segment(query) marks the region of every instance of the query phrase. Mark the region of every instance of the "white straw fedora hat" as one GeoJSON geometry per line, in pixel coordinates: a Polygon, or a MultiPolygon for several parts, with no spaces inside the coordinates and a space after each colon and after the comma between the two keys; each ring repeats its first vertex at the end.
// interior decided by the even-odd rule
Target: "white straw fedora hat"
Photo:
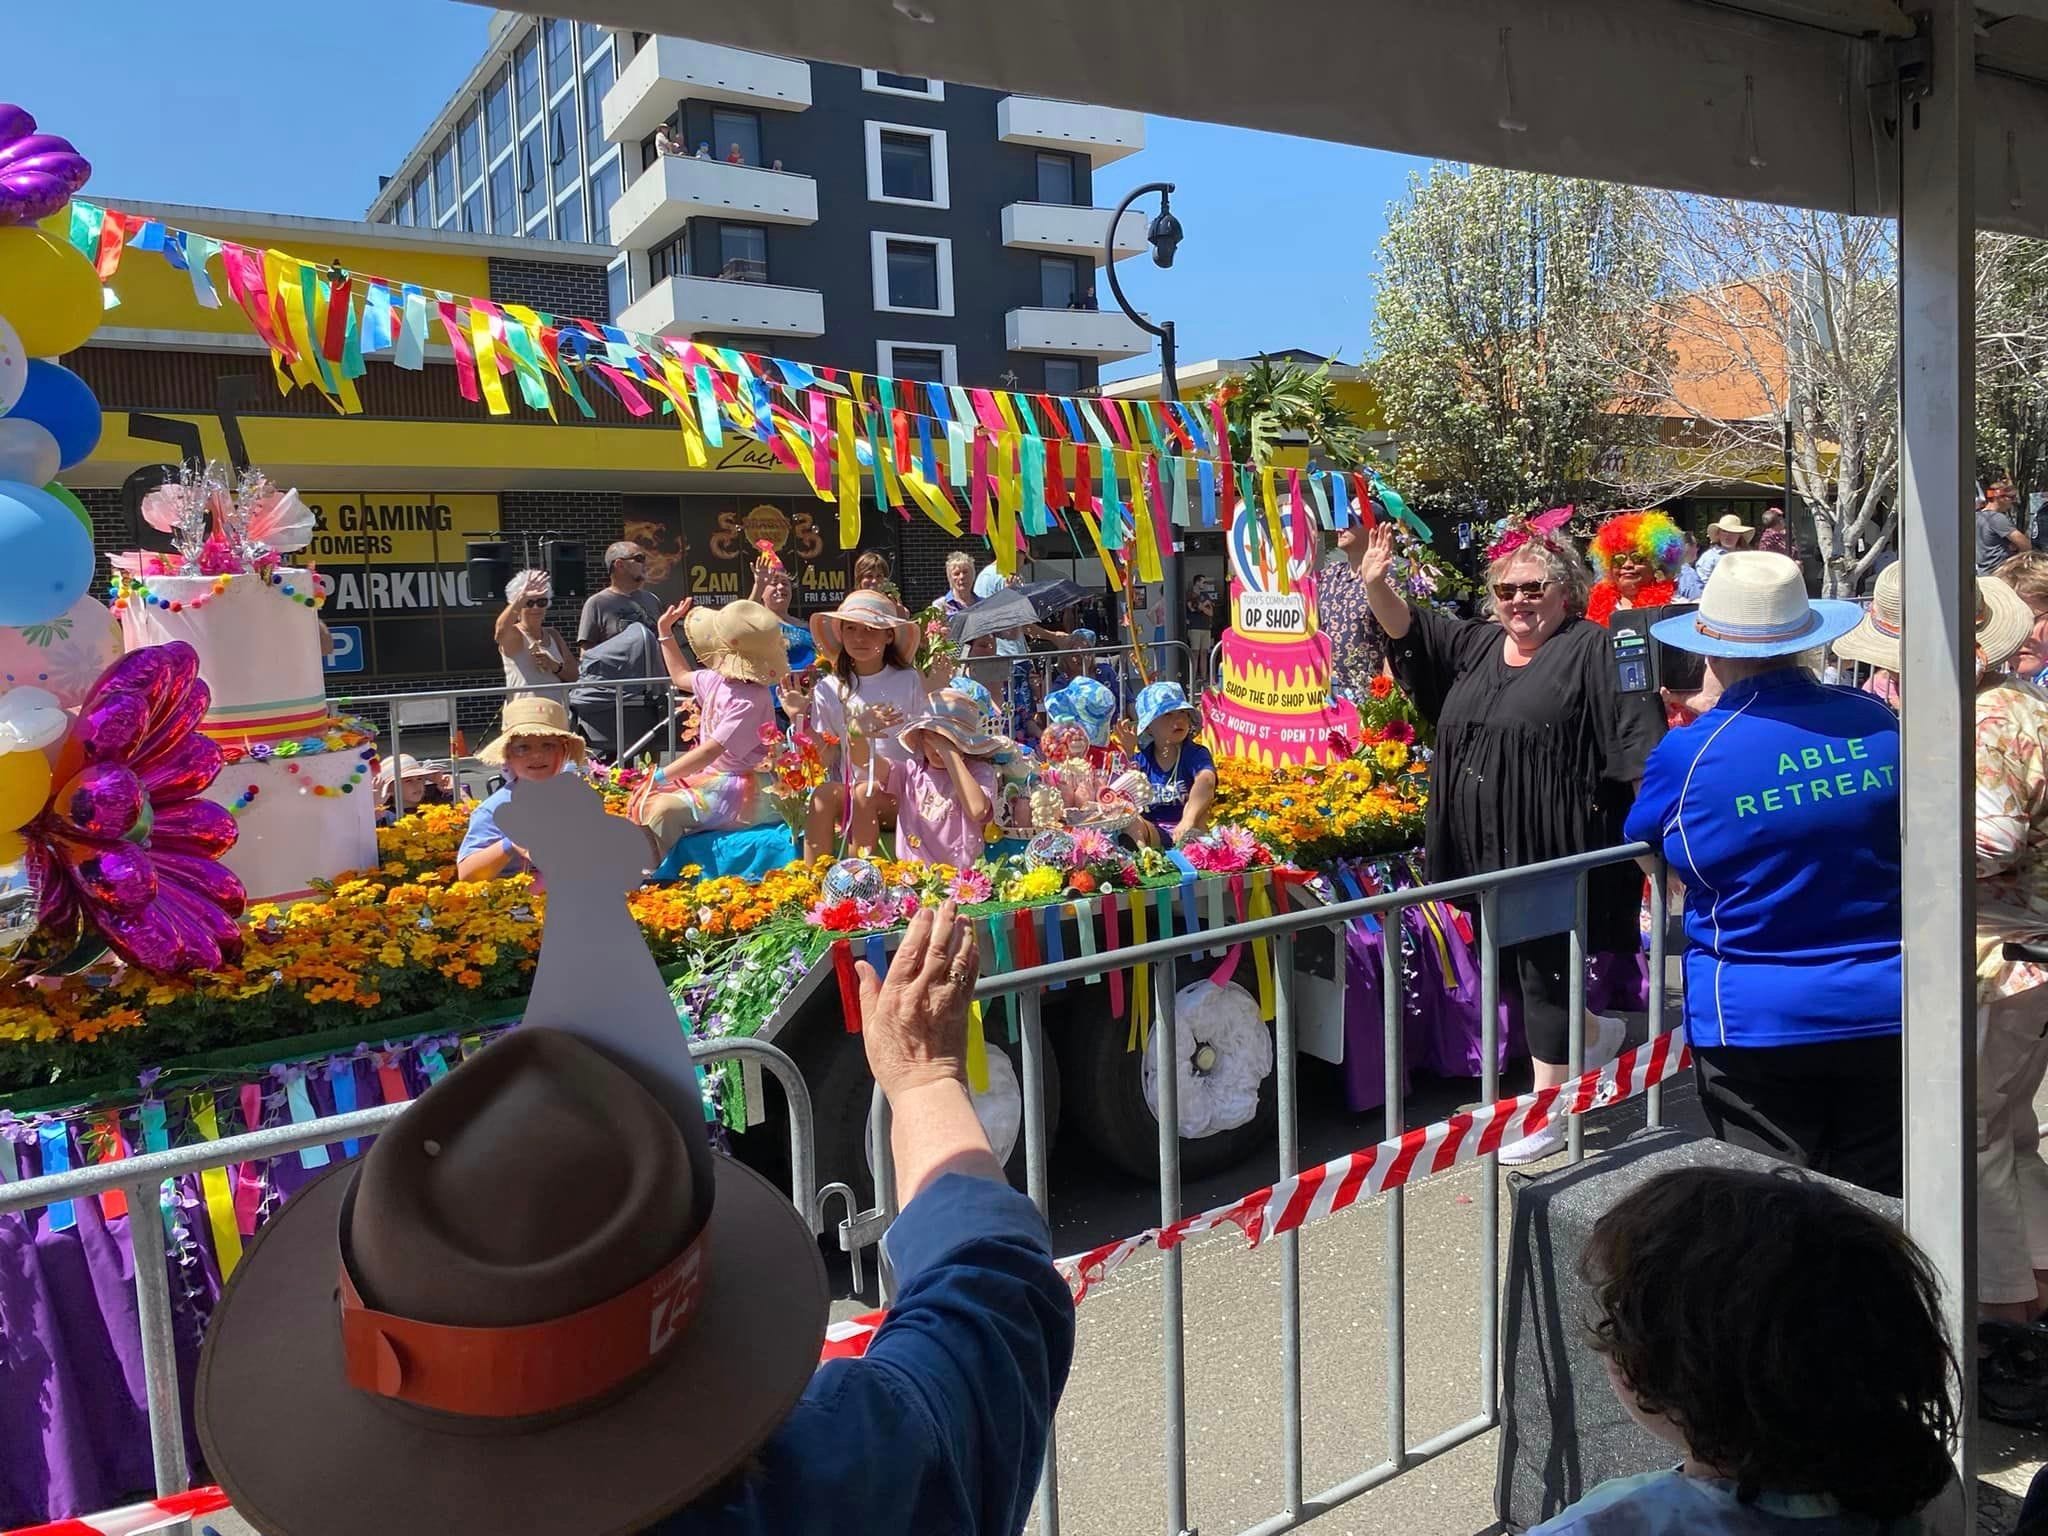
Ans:
{"type": "Polygon", "coordinates": [[[1791,655],[1825,644],[1855,627],[1863,615],[1857,603],[1835,600],[1809,601],[1800,568],[1786,556],[1764,551],[1736,550],[1726,553],[1715,568],[1697,609],[1656,623],[1651,631],[1659,640],[1690,652],[1711,656],[1764,658],[1791,655]]]}
{"type": "Polygon", "coordinates": [[[1709,527],[1709,532],[1721,532],[1746,535],[1754,531],[1753,526],[1743,522],[1732,512],[1724,515],[1709,527]]]}
{"type": "MultiPolygon", "coordinates": [[[[1902,671],[1903,609],[1903,567],[1895,562],[1878,575],[1870,609],[1859,624],[1832,646],[1839,659],[1864,663],[1896,673],[1902,671]]],[[[2019,650],[2033,624],[2033,613],[2023,598],[1999,577],[1977,577],[1976,647],[1985,668],[2000,667],[2019,650]]]]}

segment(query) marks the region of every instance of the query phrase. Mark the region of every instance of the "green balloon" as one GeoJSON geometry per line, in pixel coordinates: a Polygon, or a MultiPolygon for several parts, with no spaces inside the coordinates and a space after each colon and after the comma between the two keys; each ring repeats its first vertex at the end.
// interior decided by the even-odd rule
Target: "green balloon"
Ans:
{"type": "Polygon", "coordinates": [[[76,496],[69,489],[58,483],[52,481],[44,488],[47,493],[66,505],[90,535],[92,531],[92,524],[90,514],[76,496]]]}

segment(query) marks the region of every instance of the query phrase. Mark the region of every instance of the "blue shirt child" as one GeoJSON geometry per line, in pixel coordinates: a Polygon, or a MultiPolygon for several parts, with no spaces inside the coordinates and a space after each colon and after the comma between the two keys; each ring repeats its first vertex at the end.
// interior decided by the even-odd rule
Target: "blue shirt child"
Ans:
{"type": "Polygon", "coordinates": [[[1156,743],[1147,740],[1139,749],[1138,762],[1151,787],[1154,803],[1144,809],[1143,816],[1163,832],[1170,834],[1180,823],[1185,803],[1195,780],[1204,771],[1214,771],[1214,759],[1207,748],[1192,740],[1182,742],[1178,756],[1170,770],[1160,765],[1156,743]]]}

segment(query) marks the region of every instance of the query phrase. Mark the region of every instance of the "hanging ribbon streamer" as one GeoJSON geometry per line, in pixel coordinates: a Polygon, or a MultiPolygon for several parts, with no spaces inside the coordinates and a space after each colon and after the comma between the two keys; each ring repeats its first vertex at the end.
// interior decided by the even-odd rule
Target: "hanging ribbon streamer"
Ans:
{"type": "MultiPolygon", "coordinates": [[[[1103,952],[1106,956],[1121,947],[1119,932],[1120,909],[1117,896],[1113,893],[1104,893],[1100,899],[1103,925],[1103,952]]],[[[1113,1019],[1123,1017],[1124,994],[1123,973],[1120,968],[1107,973],[1113,1019]]],[[[1135,1033],[1129,1048],[1135,1049],[1135,1033]]]]}
{"type": "MultiPolygon", "coordinates": [[[[1270,940],[1261,938],[1254,941],[1253,948],[1261,1020],[1271,1022],[1275,1015],[1275,999],[1270,940]]],[[[1273,915],[1266,874],[1262,871],[1252,873],[1249,912],[1253,920],[1273,915]]]]}
{"type": "MultiPolygon", "coordinates": [[[[206,1208],[217,1263],[224,1281],[240,1262],[243,1246],[235,1215],[235,1203],[225,1169],[216,1167],[201,1171],[202,1200],[206,1208]]],[[[189,1103],[189,1119],[202,1141],[218,1140],[220,1136],[216,1110],[211,1093],[202,1090],[191,1095],[189,1103]]]]}
{"type": "MultiPolygon", "coordinates": [[[[1075,914],[1078,952],[1081,957],[1091,958],[1097,953],[1094,903],[1084,899],[1074,903],[1072,908],[1075,914]]],[[[1084,980],[1084,985],[1091,985],[1101,978],[1092,975],[1084,980]]]]}
{"type": "Polygon", "coordinates": [[[430,1087],[441,1080],[450,1069],[439,1047],[431,1044],[420,1051],[419,1060],[427,1078],[430,1087]]]}
{"type": "MultiPolygon", "coordinates": [[[[109,1112],[96,1121],[94,1141],[97,1153],[94,1162],[101,1165],[125,1160],[130,1152],[121,1130],[118,1112],[109,1112]]],[[[104,1191],[99,1197],[104,1218],[110,1220],[128,1215],[129,1209],[125,1192],[119,1189],[104,1191]]]]}
{"type": "MultiPolygon", "coordinates": [[[[1151,1019],[1150,999],[1152,980],[1152,968],[1148,963],[1133,966],[1132,1027],[1137,1049],[1142,1050],[1148,1047],[1151,1019]]],[[[1130,896],[1131,945],[1142,946],[1148,942],[1147,904],[1143,892],[1133,891],[1130,896]]]]}
{"type": "Polygon", "coordinates": [[[975,1093],[987,1093],[989,1086],[988,1051],[985,1034],[983,1009],[979,1000],[972,1000],[969,1006],[966,1041],[965,1068],[970,1090],[975,1093]]]}
{"type": "Polygon", "coordinates": [[[832,947],[834,971],[839,991],[845,1030],[850,1034],[859,1034],[862,1027],[859,984],[848,941],[839,940],[832,947]]]}
{"type": "MultiPolygon", "coordinates": [[[[1063,915],[1072,909],[1064,904],[1051,904],[1041,909],[1043,916],[1043,947],[1046,960],[1050,963],[1057,963],[1064,960],[1062,923],[1063,915]]],[[[1052,983],[1050,990],[1065,990],[1066,982],[1062,980],[1052,983]]]]}
{"type": "Polygon", "coordinates": [[[407,1103],[411,1096],[402,1071],[393,1054],[388,1053],[377,1056],[376,1070],[383,1104],[407,1103]]]}
{"type": "MultiPolygon", "coordinates": [[[[1009,949],[1004,924],[994,915],[988,919],[989,949],[994,958],[994,974],[1005,974],[1015,969],[1009,949]]],[[[1016,1016],[1013,995],[1005,993],[1001,999],[1005,1009],[1010,1037],[1014,1044],[1017,1036],[1016,1016]]]]}
{"type": "Polygon", "coordinates": [[[862,514],[860,502],[857,453],[855,445],[855,413],[852,401],[842,398],[835,402],[835,431],[834,447],[839,517],[839,546],[843,552],[855,549],[859,546],[862,514]]]}
{"type": "MultiPolygon", "coordinates": [[[[358,1103],[353,1061],[347,1057],[329,1063],[329,1080],[337,1115],[350,1113],[356,1110],[358,1103]]],[[[342,1142],[344,1158],[353,1158],[360,1153],[360,1141],[349,1137],[342,1142]]]]}
{"type": "MultiPolygon", "coordinates": [[[[37,1129],[41,1174],[47,1176],[68,1171],[71,1166],[68,1126],[62,1120],[42,1123],[37,1129]]],[[[46,1211],[49,1229],[56,1232],[72,1230],[77,1224],[75,1203],[69,1199],[50,1203],[46,1211]]]]}

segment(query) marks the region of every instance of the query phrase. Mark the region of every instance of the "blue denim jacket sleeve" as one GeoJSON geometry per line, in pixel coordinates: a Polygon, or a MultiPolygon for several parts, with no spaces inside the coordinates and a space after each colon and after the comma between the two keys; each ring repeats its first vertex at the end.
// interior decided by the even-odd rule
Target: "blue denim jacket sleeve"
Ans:
{"type": "Polygon", "coordinates": [[[1051,1416],[1067,1377],[1074,1341],[1074,1313],[1069,1291],[1052,1264],[1046,1225],[1024,1195],[988,1180],[948,1174],[924,1189],[898,1217],[887,1240],[899,1283],[899,1297],[863,1358],[823,1365],[792,1415],[759,1454],[756,1468],[718,1509],[696,1505],[657,1527],[665,1536],[919,1533],[1002,1536],[1021,1530],[1034,1494],[1051,1416]]]}

